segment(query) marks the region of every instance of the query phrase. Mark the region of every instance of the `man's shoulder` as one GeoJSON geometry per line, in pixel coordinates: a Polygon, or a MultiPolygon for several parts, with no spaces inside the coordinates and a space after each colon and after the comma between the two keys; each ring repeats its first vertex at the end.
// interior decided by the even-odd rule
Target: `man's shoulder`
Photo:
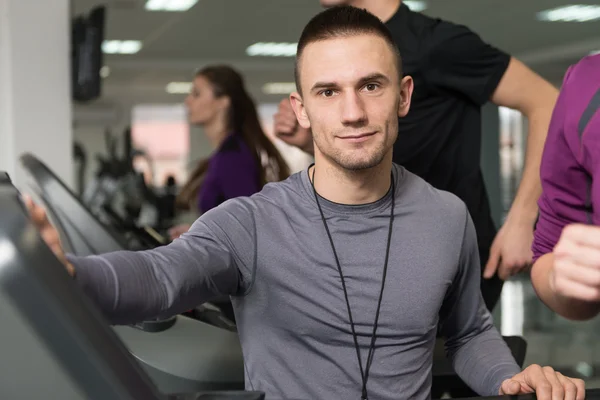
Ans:
{"type": "Polygon", "coordinates": [[[466,204],[457,196],[451,192],[439,189],[420,177],[400,165],[395,166],[401,171],[402,177],[402,186],[399,194],[404,202],[412,205],[418,208],[421,212],[439,216],[440,214],[446,218],[458,217],[464,220],[464,216],[467,211],[466,204]]]}
{"type": "Polygon", "coordinates": [[[419,12],[408,11],[405,18],[407,23],[401,23],[403,18],[396,16],[389,21],[388,26],[392,32],[397,31],[410,30],[417,34],[418,37],[422,39],[428,39],[440,36],[445,36],[451,33],[460,32],[472,32],[470,28],[465,25],[457,23],[437,17],[428,16],[419,12]]]}
{"type": "Polygon", "coordinates": [[[476,51],[483,41],[478,34],[465,25],[415,12],[409,11],[405,15],[400,14],[391,19],[387,25],[398,46],[405,61],[412,74],[423,74],[430,69],[439,69],[445,62],[454,62],[456,58],[462,58],[476,51]]]}
{"type": "Polygon", "coordinates": [[[410,11],[406,6],[402,5],[398,12],[392,18],[385,23],[391,33],[402,54],[403,58],[407,56],[415,56],[420,53],[419,48],[425,43],[431,40],[436,31],[436,27],[440,24],[444,24],[444,21],[416,12],[410,11]]]}
{"type": "Polygon", "coordinates": [[[268,183],[258,192],[249,196],[242,196],[229,199],[216,208],[225,211],[234,212],[239,211],[254,212],[267,209],[274,207],[280,208],[282,204],[289,203],[289,199],[297,199],[300,194],[301,188],[301,180],[300,173],[296,173],[281,181],[268,183]]]}

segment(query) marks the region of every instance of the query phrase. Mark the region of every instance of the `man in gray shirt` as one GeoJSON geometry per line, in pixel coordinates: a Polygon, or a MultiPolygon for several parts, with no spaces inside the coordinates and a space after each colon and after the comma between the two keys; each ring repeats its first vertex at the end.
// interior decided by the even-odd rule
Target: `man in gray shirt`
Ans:
{"type": "Polygon", "coordinates": [[[180,313],[224,293],[232,297],[244,356],[247,389],[265,391],[268,399],[426,399],[430,398],[432,355],[438,325],[447,339],[447,351],[459,376],[481,395],[514,394],[536,391],[539,399],[583,399],[583,381],[567,378],[547,367],[532,366],[521,372],[492,322],[479,290],[479,262],[475,230],[464,203],[452,194],[438,190],[392,162],[392,148],[397,136],[397,117],[408,113],[413,86],[411,77],[401,78],[401,61],[387,29],[376,17],[355,7],[329,8],[309,22],[299,42],[296,77],[300,91],[290,97],[300,124],[314,131],[315,165],[281,183],[270,184],[253,197],[233,199],[201,216],[188,232],[169,245],[144,252],[121,252],[82,258],[63,255],[55,230],[49,225],[42,210],[30,204],[31,212],[43,235],[77,281],[113,324],[123,324],[180,313]]]}

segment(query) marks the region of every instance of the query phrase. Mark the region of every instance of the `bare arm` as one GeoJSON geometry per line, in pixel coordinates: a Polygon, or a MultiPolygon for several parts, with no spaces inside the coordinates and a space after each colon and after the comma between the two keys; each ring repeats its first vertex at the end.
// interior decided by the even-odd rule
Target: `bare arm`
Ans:
{"type": "Polygon", "coordinates": [[[533,286],[539,298],[551,309],[560,315],[568,319],[581,321],[591,319],[600,313],[600,301],[594,302],[580,300],[558,294],[552,284],[552,280],[555,279],[552,275],[555,259],[554,253],[548,253],[538,259],[533,266],[531,276],[533,286]]]}
{"type": "Polygon", "coordinates": [[[541,192],[539,173],[540,162],[548,127],[558,92],[554,87],[513,57],[485,42],[476,34],[466,27],[440,21],[433,33],[432,39],[433,43],[428,53],[429,62],[425,64],[424,75],[426,80],[430,85],[444,88],[459,93],[480,106],[492,100],[495,104],[521,111],[529,119],[529,133],[525,166],[521,183],[505,224],[501,228],[493,242],[487,262],[484,278],[492,278],[496,273],[503,280],[530,265],[532,261],[531,247],[534,223],[537,215],[537,200],[541,192]]]}
{"type": "Polygon", "coordinates": [[[491,278],[496,272],[501,279],[506,279],[530,266],[532,262],[532,253],[533,231],[538,212],[537,202],[542,192],[540,177],[540,166],[546,138],[558,92],[554,87],[515,58],[511,58],[508,67],[491,98],[495,104],[517,110],[527,117],[529,126],[524,169],[520,184],[505,222],[493,242],[484,272],[484,278],[491,278]]]}
{"type": "Polygon", "coordinates": [[[509,212],[508,219],[514,219],[527,224],[532,230],[537,214],[537,201],[541,193],[541,188],[539,172],[542,154],[552,114],[558,95],[558,90],[548,82],[535,73],[517,59],[511,58],[508,68],[500,82],[491,99],[496,105],[516,109],[528,118],[528,138],[523,176],[514,200],[509,212]]]}

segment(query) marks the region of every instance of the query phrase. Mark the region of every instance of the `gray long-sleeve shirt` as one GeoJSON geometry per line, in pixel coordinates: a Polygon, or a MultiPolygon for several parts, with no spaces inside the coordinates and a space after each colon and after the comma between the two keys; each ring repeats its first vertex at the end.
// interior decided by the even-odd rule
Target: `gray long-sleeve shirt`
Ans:
{"type": "MultiPolygon", "coordinates": [[[[245,362],[247,388],[266,392],[268,398],[291,399],[359,399],[362,383],[341,282],[330,243],[324,228],[307,172],[303,171],[282,182],[268,185],[259,193],[248,198],[233,199],[210,211],[197,220],[188,233],[167,246],[144,252],[121,252],[83,258],[70,257],[77,271],[76,279],[114,324],[126,323],[183,312],[217,296],[231,295],[245,362]]],[[[502,381],[521,371],[485,309],[480,291],[480,267],[475,231],[465,205],[454,195],[437,190],[401,167],[394,165],[396,207],[392,242],[373,361],[368,382],[369,397],[375,399],[427,399],[430,395],[432,356],[438,324],[447,338],[447,350],[456,371],[474,390],[483,395],[496,395],[502,381]]],[[[392,192],[379,201],[365,205],[341,205],[320,199],[344,274],[364,366],[366,361],[379,294],[387,241],[392,192]]]]}

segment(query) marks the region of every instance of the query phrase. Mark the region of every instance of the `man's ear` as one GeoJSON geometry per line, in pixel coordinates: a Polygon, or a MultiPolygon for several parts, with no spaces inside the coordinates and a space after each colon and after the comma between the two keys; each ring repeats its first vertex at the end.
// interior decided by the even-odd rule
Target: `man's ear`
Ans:
{"type": "Polygon", "coordinates": [[[405,76],[402,80],[400,84],[400,99],[398,111],[398,116],[402,118],[408,114],[410,108],[412,95],[414,87],[414,82],[411,76],[405,76]]]}
{"type": "Polygon", "coordinates": [[[300,126],[305,129],[310,129],[310,122],[301,96],[298,92],[294,92],[290,94],[290,100],[291,104],[300,126]]]}

